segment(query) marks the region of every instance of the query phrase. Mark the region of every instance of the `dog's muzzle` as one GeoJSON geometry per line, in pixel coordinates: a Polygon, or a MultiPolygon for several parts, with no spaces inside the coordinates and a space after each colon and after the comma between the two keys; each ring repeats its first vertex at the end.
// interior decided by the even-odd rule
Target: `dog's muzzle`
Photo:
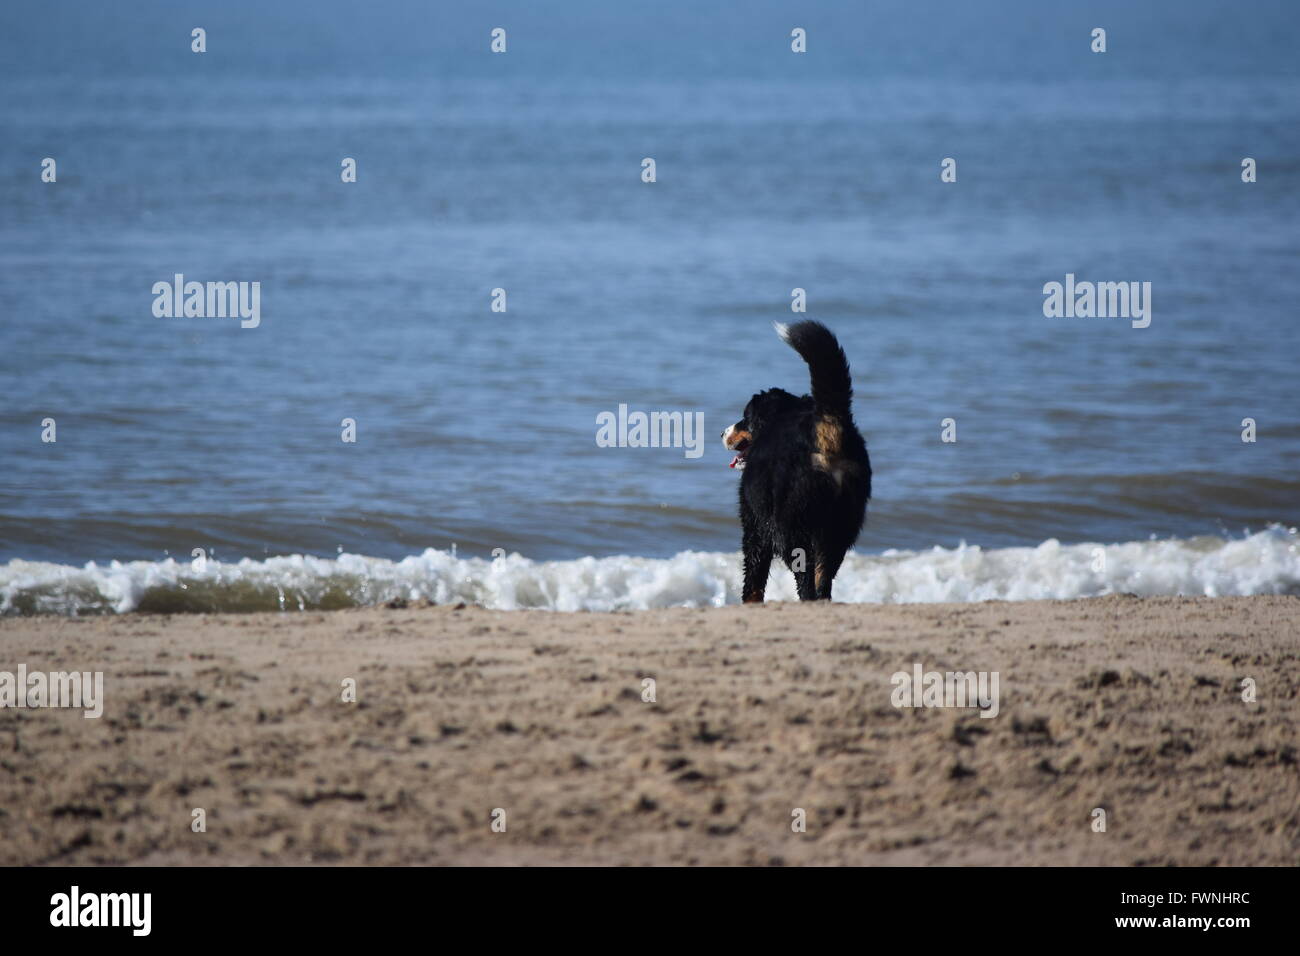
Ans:
{"type": "Polygon", "coordinates": [[[728,427],[722,434],[723,446],[736,453],[729,467],[739,469],[744,469],[746,462],[746,455],[752,444],[752,434],[740,423],[728,427]]]}

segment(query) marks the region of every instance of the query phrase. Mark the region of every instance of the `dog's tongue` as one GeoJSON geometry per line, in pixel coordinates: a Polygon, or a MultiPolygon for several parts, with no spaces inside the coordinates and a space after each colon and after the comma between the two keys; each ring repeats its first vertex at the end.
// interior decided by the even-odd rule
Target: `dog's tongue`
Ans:
{"type": "Polygon", "coordinates": [[[729,466],[731,468],[744,468],[744,461],[741,455],[736,455],[733,459],[729,466]]]}

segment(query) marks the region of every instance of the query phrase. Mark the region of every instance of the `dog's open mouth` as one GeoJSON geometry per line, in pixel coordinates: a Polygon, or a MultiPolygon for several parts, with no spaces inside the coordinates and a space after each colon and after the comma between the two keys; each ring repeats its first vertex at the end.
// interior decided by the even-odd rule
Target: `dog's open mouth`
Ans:
{"type": "Polygon", "coordinates": [[[748,440],[743,439],[733,446],[733,450],[735,455],[729,466],[730,468],[743,469],[746,464],[746,456],[751,444],[748,440]]]}

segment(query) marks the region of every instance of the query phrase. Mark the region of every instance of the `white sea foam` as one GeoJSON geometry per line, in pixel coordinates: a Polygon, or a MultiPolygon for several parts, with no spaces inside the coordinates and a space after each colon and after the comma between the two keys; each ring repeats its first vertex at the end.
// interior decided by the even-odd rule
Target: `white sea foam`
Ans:
{"type": "MultiPolygon", "coordinates": [[[[150,610],[289,610],[375,604],[397,599],[471,603],[497,609],[541,608],[562,611],[642,609],[675,606],[714,606],[738,602],[741,591],[738,554],[685,552],[663,559],[620,556],[537,562],[516,554],[493,560],[431,549],[397,561],[347,554],[329,559],[298,555],[226,563],[209,560],[202,572],[176,560],[92,563],[82,567],[14,560],[0,567],[0,614],[77,614],[150,610]]],[[[974,546],[872,555],[849,554],[834,584],[835,599],[853,603],[963,602],[989,600],[1069,599],[1117,593],[1211,596],[1300,593],[1300,539],[1296,529],[1274,528],[1233,540],[1209,537],[1110,544],[1062,544],[1052,539],[1036,547],[987,550],[974,546]]],[[[768,600],[795,600],[792,574],[776,566],[767,589],[768,600]]]]}

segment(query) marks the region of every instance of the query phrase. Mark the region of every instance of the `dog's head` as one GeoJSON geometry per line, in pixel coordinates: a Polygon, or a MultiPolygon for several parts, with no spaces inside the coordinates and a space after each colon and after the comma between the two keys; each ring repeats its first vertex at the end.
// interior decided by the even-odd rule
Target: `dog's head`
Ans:
{"type": "Polygon", "coordinates": [[[761,444],[765,432],[770,431],[775,423],[781,419],[799,412],[805,401],[778,387],[755,394],[746,405],[742,419],[729,427],[721,434],[724,446],[736,454],[729,467],[743,469],[752,450],[761,444]]]}

